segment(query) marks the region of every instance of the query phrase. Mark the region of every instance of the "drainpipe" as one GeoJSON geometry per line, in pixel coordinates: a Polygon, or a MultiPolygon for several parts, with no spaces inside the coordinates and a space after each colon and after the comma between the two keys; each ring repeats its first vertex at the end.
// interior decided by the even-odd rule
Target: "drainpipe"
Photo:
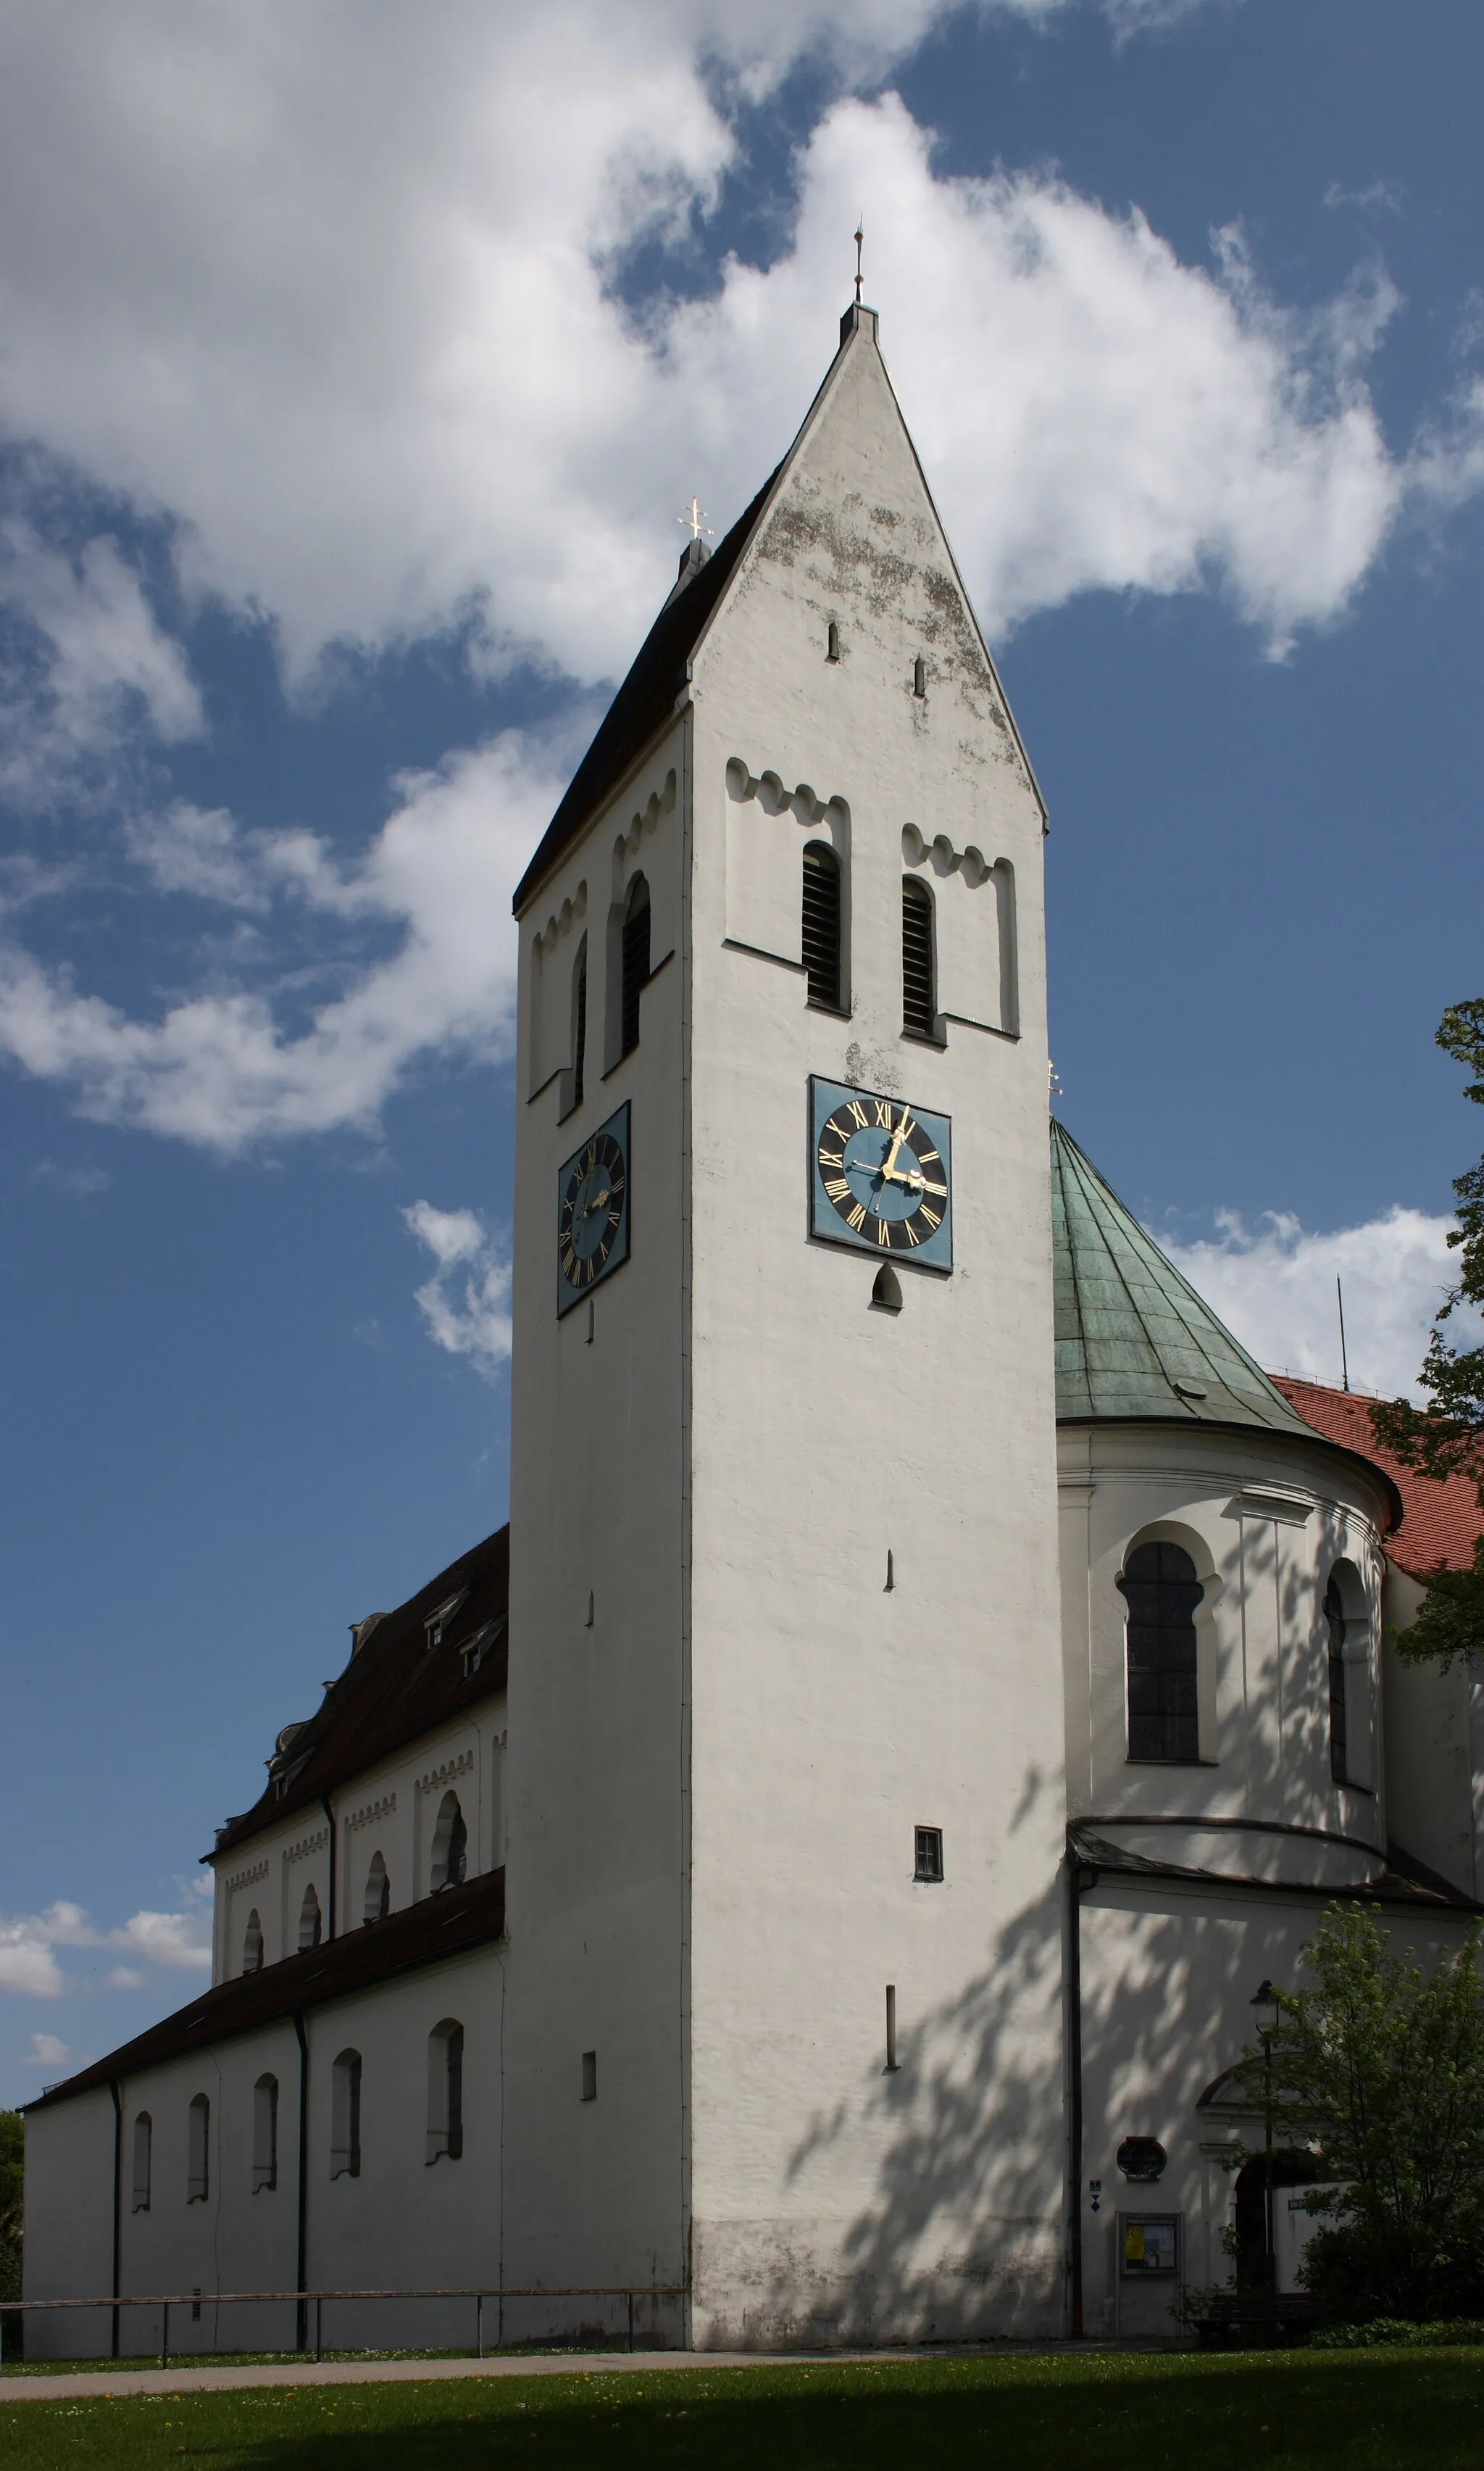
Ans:
{"type": "Polygon", "coordinates": [[[114,2114],[112,2214],[112,2281],[111,2340],[110,2356],[116,2360],[120,2357],[121,2315],[119,2303],[121,2281],[123,2109],[119,2081],[115,2079],[108,2081],[114,2114]]]}
{"type": "Polygon", "coordinates": [[[328,1914],[328,1939],[333,1941],[336,1934],[336,1892],[337,1847],[336,1824],[329,1793],[322,1793],[320,1799],[329,1828],[328,1914]]]}
{"type": "MultiPolygon", "coordinates": [[[[1083,2337],[1083,2268],[1081,2204],[1083,2148],[1081,1974],[1080,1964],[1080,1896],[1084,1882],[1081,1863],[1069,1851],[1066,1866],[1068,1904],[1067,1920],[1068,1944],[1067,1965],[1069,2106],[1069,2168],[1071,2179],[1071,2211],[1069,2232],[1070,2329],[1074,2338],[1083,2337]]],[[[1093,1872],[1085,1882],[1092,1885],[1097,1875],[1093,1872]]]]}
{"type": "MultiPolygon", "coordinates": [[[[298,2122],[297,2228],[295,2289],[302,2295],[306,2286],[307,2253],[309,2052],[303,2011],[295,2008],[292,2019],[300,2053],[298,2122]]],[[[308,2330],[307,2301],[300,2295],[296,2308],[296,2347],[302,2351],[307,2347],[308,2330]]]]}

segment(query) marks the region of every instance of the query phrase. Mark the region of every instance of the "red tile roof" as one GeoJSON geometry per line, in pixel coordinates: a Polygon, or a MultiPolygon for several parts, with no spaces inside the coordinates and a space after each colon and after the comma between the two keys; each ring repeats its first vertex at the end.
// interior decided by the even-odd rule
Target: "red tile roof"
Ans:
{"type": "Polygon", "coordinates": [[[1376,1439],[1370,1424],[1370,1399],[1283,1375],[1273,1375],[1274,1384],[1308,1422],[1329,1438],[1370,1459],[1393,1478],[1404,1504],[1402,1523],[1386,1540],[1387,1554],[1399,1567],[1421,1580],[1439,1565],[1455,1570],[1472,1565],[1474,1542],[1484,1524],[1472,1483],[1461,1474],[1434,1480],[1404,1466],[1376,1439]]]}

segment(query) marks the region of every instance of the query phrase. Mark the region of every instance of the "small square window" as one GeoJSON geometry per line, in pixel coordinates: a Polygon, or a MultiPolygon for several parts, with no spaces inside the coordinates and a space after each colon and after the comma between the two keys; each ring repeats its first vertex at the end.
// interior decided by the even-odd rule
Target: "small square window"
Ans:
{"type": "Polygon", "coordinates": [[[581,2072],[581,2100],[585,2102],[595,2101],[597,2094],[597,2062],[595,2051],[589,2051],[582,2054],[581,2072]]]}
{"type": "Polygon", "coordinates": [[[915,1878],[920,1882],[941,1883],[944,1877],[942,1831],[939,1828],[918,1826],[916,1830],[916,1856],[915,1878]]]}

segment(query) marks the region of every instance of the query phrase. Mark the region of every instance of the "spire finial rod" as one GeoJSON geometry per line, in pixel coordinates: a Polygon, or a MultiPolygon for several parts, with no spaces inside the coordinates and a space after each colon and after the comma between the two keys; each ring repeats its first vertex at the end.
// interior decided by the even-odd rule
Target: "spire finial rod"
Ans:
{"type": "Polygon", "coordinates": [[[858,308],[862,304],[863,282],[862,261],[864,239],[864,218],[863,213],[858,219],[857,226],[853,236],[857,254],[857,264],[854,277],[855,304],[858,308]]]}
{"type": "Polygon", "coordinates": [[[698,540],[704,536],[708,538],[714,536],[713,529],[705,523],[706,510],[700,507],[698,498],[693,495],[688,507],[678,516],[676,520],[689,529],[693,540],[698,540]]]}

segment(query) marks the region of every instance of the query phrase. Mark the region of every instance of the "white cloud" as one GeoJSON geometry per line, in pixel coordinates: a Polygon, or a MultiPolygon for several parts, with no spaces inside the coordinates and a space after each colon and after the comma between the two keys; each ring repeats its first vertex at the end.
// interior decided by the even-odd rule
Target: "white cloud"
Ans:
{"type": "Polygon", "coordinates": [[[32,2035],[27,2065],[41,2067],[60,2067],[66,2064],[70,2057],[69,2046],[57,2036],[38,2032],[32,2035]]]}
{"type": "Polygon", "coordinates": [[[107,1978],[109,1987],[121,1989],[135,1989],[143,1987],[147,1977],[136,1968],[121,1966],[111,1969],[107,1978]]]}
{"type": "MultiPolygon", "coordinates": [[[[146,1963],[168,1969],[196,1968],[210,1965],[210,1887],[194,1881],[184,1894],[181,1908],[174,1913],[138,1912],[121,1927],[105,1932],[95,1928],[83,1908],[69,1900],[57,1900],[41,1914],[0,1921],[0,1989],[47,1998],[64,1995],[69,1979],[56,1961],[55,1948],[114,1948],[134,1954],[146,1963]]],[[[126,1968],[120,1968],[109,1979],[119,1983],[126,1968]]]]}
{"type": "Polygon", "coordinates": [[[203,725],[199,699],[179,646],[163,631],[115,541],[104,535],[88,541],[74,558],[46,546],[30,524],[13,517],[0,524],[0,605],[27,626],[35,657],[14,665],[0,689],[0,795],[24,807],[43,807],[107,773],[108,761],[140,727],[164,742],[195,737],[203,725]]]}
{"type": "Polygon", "coordinates": [[[369,1123],[417,1058],[432,1051],[498,1060],[511,1050],[516,950],[509,897],[564,786],[561,765],[548,749],[511,731],[479,749],[452,756],[438,771],[402,776],[399,805],[358,863],[342,871],[310,834],[239,835],[223,816],[176,808],[145,849],[153,869],[212,882],[216,896],[255,905],[271,891],[339,921],[400,930],[393,951],[358,969],[296,1036],[285,1031],[269,993],[229,989],[181,1000],[156,1020],[135,1020],[45,967],[17,943],[0,944],[0,1049],[35,1075],[70,1087],[83,1115],[180,1137],[224,1154],[283,1136],[369,1123]]]}
{"type": "Polygon", "coordinates": [[[486,1377],[493,1377],[510,1357],[512,1334],[510,1312],[512,1271],[509,1250],[489,1236],[480,1217],[472,1210],[442,1211],[421,1199],[401,1213],[411,1232],[432,1253],[436,1266],[431,1278],[415,1293],[429,1336],[451,1353],[468,1355],[486,1377]]]}
{"type": "Polygon", "coordinates": [[[1417,1393],[1416,1384],[1431,1321],[1457,1276],[1457,1256],[1446,1243],[1451,1220],[1398,1206],[1374,1221],[1327,1234],[1308,1233],[1290,1213],[1267,1213],[1254,1231],[1233,1212],[1217,1212],[1218,1236],[1182,1245],[1153,1232],[1163,1250],[1263,1366],[1338,1386],[1342,1376],[1335,1279],[1341,1279],[1352,1386],[1387,1397],[1417,1393]]]}
{"type": "Polygon", "coordinates": [[[209,1966],[211,1960],[211,1918],[209,1912],[198,1909],[168,1914],[144,1910],[134,1914],[123,1927],[107,1934],[107,1944],[130,1950],[151,1965],[169,1969],[197,1969],[209,1966]]]}
{"type": "MultiPolygon", "coordinates": [[[[715,300],[629,316],[611,280],[638,239],[704,222],[738,147],[723,109],[730,80],[757,98],[812,47],[833,54],[837,78],[881,72],[946,11],[934,0],[762,0],[743,12],[712,0],[555,0],[526,14],[460,1],[411,16],[392,0],[225,8],[197,15],[187,42],[167,0],[108,13],[64,0],[12,16],[0,57],[0,212],[9,230],[0,420],[185,524],[195,578],[274,616],[293,666],[337,636],[394,640],[480,604],[496,643],[530,645],[581,679],[611,673],[632,647],[665,577],[676,499],[694,483],[716,509],[740,507],[809,400],[847,286],[846,235],[865,206],[870,289],[978,594],[992,624],[1096,585],[1179,589],[1218,576],[1253,622],[1278,634],[1342,609],[1397,515],[1406,476],[1383,441],[1356,363],[1337,377],[1325,319],[1281,321],[1177,257],[1137,216],[1113,215],[1049,177],[935,178],[928,139],[895,100],[839,103],[802,151],[797,244],[767,271],[732,266],[715,300]]],[[[1170,16],[1158,0],[1108,0],[1122,27],[1170,16]]],[[[1049,0],[1016,0],[1022,16],[1049,18],[1049,0]]]]}

